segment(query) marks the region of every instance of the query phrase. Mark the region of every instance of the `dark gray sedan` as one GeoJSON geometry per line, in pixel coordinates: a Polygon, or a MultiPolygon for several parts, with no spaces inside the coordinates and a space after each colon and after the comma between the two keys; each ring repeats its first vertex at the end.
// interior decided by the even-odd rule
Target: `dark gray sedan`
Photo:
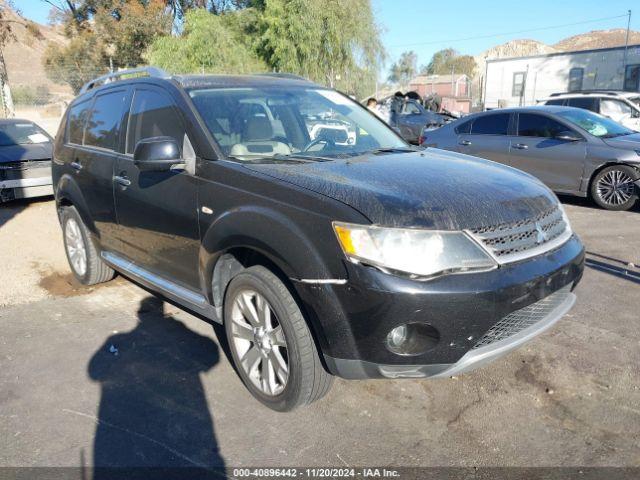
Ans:
{"type": "Polygon", "coordinates": [[[0,203],[16,199],[50,195],[53,194],[51,171],[52,139],[44,130],[29,120],[15,119],[2,119],[0,123],[0,203]]]}
{"type": "Polygon", "coordinates": [[[611,210],[627,210],[635,204],[640,190],[640,134],[629,129],[605,117],[586,110],[568,107],[537,106],[489,111],[470,115],[435,130],[422,132],[422,145],[440,148],[485,158],[520,169],[537,177],[557,193],[568,194],[584,197],[590,196],[599,206],[611,210]]]}

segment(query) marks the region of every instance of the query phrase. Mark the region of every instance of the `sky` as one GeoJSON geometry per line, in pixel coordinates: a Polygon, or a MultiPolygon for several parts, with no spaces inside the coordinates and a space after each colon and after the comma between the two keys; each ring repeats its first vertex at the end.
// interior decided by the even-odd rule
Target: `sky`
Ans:
{"type": "MultiPolygon", "coordinates": [[[[452,47],[464,54],[476,55],[493,46],[515,39],[528,38],[551,44],[569,36],[593,30],[617,28],[626,28],[628,10],[636,6],[631,18],[631,29],[640,30],[640,3],[636,0],[540,0],[520,2],[512,0],[473,1],[465,0],[435,2],[426,0],[371,0],[376,19],[382,29],[382,39],[388,54],[387,67],[400,56],[403,51],[412,50],[418,54],[418,65],[427,64],[435,52],[444,48],[452,47]]],[[[14,0],[15,6],[22,11],[24,16],[40,23],[46,23],[50,5],[42,0],[14,0]]]]}

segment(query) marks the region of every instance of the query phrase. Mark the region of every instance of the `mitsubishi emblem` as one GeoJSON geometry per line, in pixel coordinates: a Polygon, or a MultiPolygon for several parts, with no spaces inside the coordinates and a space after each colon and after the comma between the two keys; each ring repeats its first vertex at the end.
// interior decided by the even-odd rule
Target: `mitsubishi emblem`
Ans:
{"type": "Polygon", "coordinates": [[[541,244],[547,241],[548,237],[547,233],[544,231],[540,223],[536,221],[535,225],[536,233],[536,242],[537,244],[541,244]]]}

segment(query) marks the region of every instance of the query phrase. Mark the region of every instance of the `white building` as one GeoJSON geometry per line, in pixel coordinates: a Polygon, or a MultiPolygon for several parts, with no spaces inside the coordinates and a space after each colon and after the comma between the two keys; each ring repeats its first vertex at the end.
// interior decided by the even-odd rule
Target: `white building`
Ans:
{"type": "Polygon", "coordinates": [[[618,47],[555,53],[513,58],[487,59],[483,92],[484,105],[486,109],[531,105],[535,104],[537,100],[545,98],[554,93],[582,90],[607,89],[614,90],[640,91],[640,45],[629,45],[626,50],[625,62],[625,47],[618,47]]]}

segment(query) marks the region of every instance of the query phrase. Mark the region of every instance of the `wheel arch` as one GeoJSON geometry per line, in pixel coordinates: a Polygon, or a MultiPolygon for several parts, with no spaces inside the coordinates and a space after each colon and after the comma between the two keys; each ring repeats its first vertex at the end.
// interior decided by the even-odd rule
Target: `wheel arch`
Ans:
{"type": "Polygon", "coordinates": [[[89,212],[89,209],[85,201],[80,189],[71,176],[67,175],[63,175],[58,182],[55,193],[56,208],[58,212],[62,207],[71,206],[75,207],[82,220],[91,233],[97,236],[97,230],[89,212]]]}
{"type": "Polygon", "coordinates": [[[597,167],[592,171],[590,176],[586,188],[586,192],[590,198],[592,194],[592,186],[595,179],[598,174],[603,170],[609,167],[618,166],[626,166],[631,168],[637,172],[637,176],[636,180],[640,179],[640,166],[635,165],[620,161],[611,160],[602,164],[597,167]]]}

